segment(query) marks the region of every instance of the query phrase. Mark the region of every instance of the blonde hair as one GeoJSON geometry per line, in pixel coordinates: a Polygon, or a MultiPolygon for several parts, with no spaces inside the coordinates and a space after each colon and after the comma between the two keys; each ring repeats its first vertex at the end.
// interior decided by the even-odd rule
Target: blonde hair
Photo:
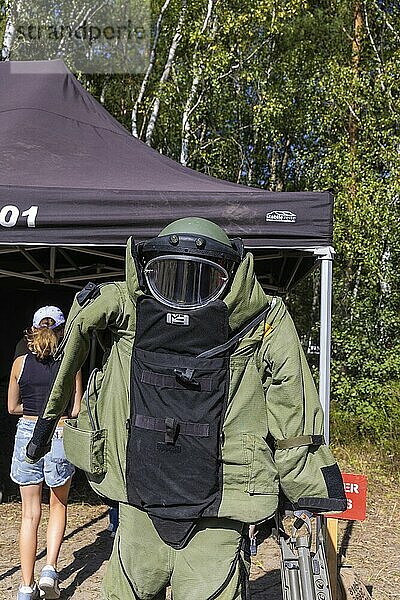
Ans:
{"type": "Polygon", "coordinates": [[[53,355],[56,351],[60,335],[64,327],[59,327],[55,329],[51,329],[45,326],[40,328],[37,328],[32,326],[26,334],[27,345],[29,350],[36,355],[38,359],[42,361],[53,355]]]}

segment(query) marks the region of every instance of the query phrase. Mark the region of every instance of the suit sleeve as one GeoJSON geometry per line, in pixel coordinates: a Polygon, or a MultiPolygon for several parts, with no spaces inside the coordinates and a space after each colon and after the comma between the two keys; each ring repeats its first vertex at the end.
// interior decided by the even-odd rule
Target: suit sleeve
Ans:
{"type": "Polygon", "coordinates": [[[75,382],[75,376],[85,361],[89,351],[92,331],[102,331],[116,323],[123,311],[122,300],[117,286],[112,283],[101,288],[98,296],[81,306],[75,297],[65,328],[65,337],[56,356],[58,366],[55,377],[51,385],[48,398],[41,416],[36,423],[32,438],[27,447],[26,458],[27,462],[36,462],[48,451],[55,428],[60,417],[64,414],[73,393],[75,382]]]}
{"type": "Polygon", "coordinates": [[[306,509],[316,512],[344,511],[346,507],[346,501],[341,473],[331,452],[324,442],[323,431],[323,412],[315,385],[293,322],[282,301],[279,301],[269,334],[266,338],[264,346],[264,382],[269,433],[273,437],[275,444],[274,460],[279,474],[281,489],[289,501],[298,509],[306,509]]]}

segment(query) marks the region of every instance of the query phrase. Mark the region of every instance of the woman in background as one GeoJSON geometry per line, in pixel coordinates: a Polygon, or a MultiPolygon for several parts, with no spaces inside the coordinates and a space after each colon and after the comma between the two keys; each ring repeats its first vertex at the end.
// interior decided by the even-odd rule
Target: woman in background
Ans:
{"type": "MultiPolygon", "coordinates": [[[[42,413],[57,366],[53,357],[64,332],[65,319],[61,310],[54,306],[45,306],[35,312],[31,329],[26,334],[28,352],[14,360],[10,377],[8,393],[8,410],[10,414],[21,416],[18,423],[11,466],[11,479],[20,486],[22,502],[22,517],[20,533],[20,546],[22,581],[17,594],[17,600],[33,600],[40,597],[50,599],[60,598],[60,591],[58,581],[57,562],[66,524],[67,503],[74,467],[65,457],[63,446],[63,434],[64,416],[60,419],[54,434],[49,452],[34,465],[25,461],[25,449],[32,435],[37,418],[42,413]],[[37,532],[41,517],[41,505],[43,481],[50,487],[50,510],[47,531],[47,552],[46,565],[42,570],[38,587],[34,578],[34,571],[37,547],[37,532]]],[[[67,416],[76,416],[79,411],[82,392],[81,372],[77,376],[74,396],[67,416]]]]}

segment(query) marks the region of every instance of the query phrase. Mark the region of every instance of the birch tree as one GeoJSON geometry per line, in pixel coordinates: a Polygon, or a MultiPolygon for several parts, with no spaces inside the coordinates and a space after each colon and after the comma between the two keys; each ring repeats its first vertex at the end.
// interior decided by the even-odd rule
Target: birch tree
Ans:
{"type": "Polygon", "coordinates": [[[3,16],[4,22],[4,27],[2,49],[2,54],[1,58],[4,62],[10,60],[11,51],[15,36],[15,29],[13,15],[19,11],[20,7],[18,2],[5,1],[7,2],[2,3],[1,10],[3,16]]]}
{"type": "Polygon", "coordinates": [[[180,13],[171,43],[169,49],[167,57],[159,83],[158,90],[156,91],[154,99],[152,103],[152,110],[148,122],[146,131],[145,140],[148,145],[151,145],[154,130],[160,107],[160,94],[164,86],[169,78],[177,50],[182,37],[182,31],[185,21],[187,6],[187,0],[182,0],[180,13]]]}

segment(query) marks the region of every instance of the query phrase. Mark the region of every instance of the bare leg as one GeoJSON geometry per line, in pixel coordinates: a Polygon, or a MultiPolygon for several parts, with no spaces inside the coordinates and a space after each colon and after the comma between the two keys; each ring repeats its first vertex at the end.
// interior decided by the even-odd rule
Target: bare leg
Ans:
{"type": "Polygon", "coordinates": [[[56,568],[60,549],[64,534],[66,525],[67,507],[68,496],[72,478],[70,478],[64,485],[50,489],[50,509],[49,520],[47,530],[47,565],[51,565],[56,568]]]}
{"type": "Polygon", "coordinates": [[[41,517],[41,509],[42,483],[30,485],[20,486],[22,502],[22,516],[20,534],[20,551],[22,579],[24,585],[30,586],[34,580],[34,570],[37,548],[37,532],[41,517]]]}

